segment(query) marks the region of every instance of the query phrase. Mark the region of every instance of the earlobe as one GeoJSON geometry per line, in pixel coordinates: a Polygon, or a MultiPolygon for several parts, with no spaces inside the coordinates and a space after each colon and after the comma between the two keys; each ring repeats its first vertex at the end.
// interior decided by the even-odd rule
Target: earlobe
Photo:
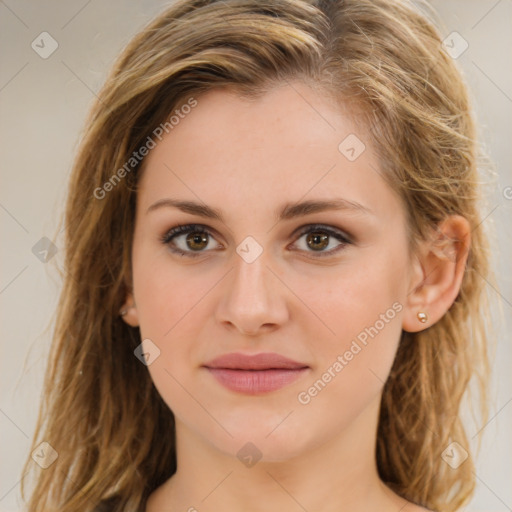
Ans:
{"type": "Polygon", "coordinates": [[[129,325],[133,327],[139,326],[138,316],[136,307],[135,303],[131,294],[129,294],[126,300],[124,305],[120,308],[119,314],[124,321],[129,325]]]}
{"type": "Polygon", "coordinates": [[[441,319],[452,305],[458,295],[464,274],[470,245],[470,224],[464,217],[453,215],[444,220],[437,228],[431,239],[423,242],[417,252],[411,280],[411,290],[407,296],[406,307],[404,312],[402,328],[408,332],[417,332],[429,327],[441,319]]]}

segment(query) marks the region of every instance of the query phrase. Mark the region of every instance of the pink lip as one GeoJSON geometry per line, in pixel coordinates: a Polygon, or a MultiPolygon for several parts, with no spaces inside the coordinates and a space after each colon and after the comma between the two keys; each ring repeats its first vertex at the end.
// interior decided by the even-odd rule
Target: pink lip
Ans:
{"type": "Polygon", "coordinates": [[[307,371],[309,367],[302,363],[297,362],[275,353],[262,353],[250,356],[238,353],[231,353],[216,358],[204,365],[219,382],[227,388],[233,391],[249,394],[265,393],[279,389],[291,383],[307,371]]]}
{"type": "Polygon", "coordinates": [[[203,365],[210,368],[219,368],[243,370],[256,370],[279,369],[295,369],[306,368],[307,365],[287,358],[276,353],[261,353],[253,355],[248,355],[240,353],[229,353],[216,358],[203,365]]]}

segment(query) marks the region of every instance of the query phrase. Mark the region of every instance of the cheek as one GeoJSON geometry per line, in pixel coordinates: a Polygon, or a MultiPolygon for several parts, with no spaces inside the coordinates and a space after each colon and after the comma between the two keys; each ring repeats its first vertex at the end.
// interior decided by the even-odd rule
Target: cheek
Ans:
{"type": "Polygon", "coordinates": [[[393,308],[393,304],[399,302],[403,307],[405,283],[405,261],[401,262],[392,261],[391,256],[383,256],[379,258],[367,258],[367,262],[362,259],[355,264],[340,265],[339,270],[318,274],[316,278],[309,276],[296,278],[294,290],[313,311],[318,314],[319,319],[325,324],[324,338],[329,339],[329,331],[333,340],[345,338],[347,334],[353,335],[376,322],[380,316],[390,310],[389,316],[396,317],[397,307],[393,308]],[[315,282],[315,288],[310,285],[315,282]]]}
{"type": "Polygon", "coordinates": [[[402,252],[383,251],[377,256],[368,254],[358,259],[357,263],[340,267],[339,271],[330,274],[327,286],[317,288],[316,292],[307,291],[307,280],[303,280],[301,288],[298,293],[302,294],[305,303],[310,304],[322,322],[309,315],[309,337],[312,341],[312,347],[318,356],[319,373],[323,373],[337,361],[338,356],[342,356],[344,368],[344,378],[337,381],[367,379],[373,372],[385,381],[394,359],[402,331],[402,313],[404,307],[407,260],[402,252]],[[320,337],[314,335],[315,330],[324,334],[320,337]]]}
{"type": "Polygon", "coordinates": [[[141,331],[141,335],[149,338],[153,337],[164,340],[171,339],[172,334],[176,327],[180,329],[194,323],[190,321],[194,306],[198,301],[209,290],[206,281],[195,277],[191,267],[187,268],[178,265],[172,262],[165,249],[153,250],[141,246],[139,250],[135,249],[133,259],[133,275],[135,298],[141,331]]]}
{"type": "MultiPolygon", "coordinates": [[[[310,381],[304,383],[297,400],[301,419],[313,422],[315,417],[320,417],[327,411],[332,411],[331,420],[320,427],[325,436],[332,435],[352,422],[369,404],[379,400],[379,396],[391,370],[401,335],[401,318],[403,306],[400,300],[400,287],[396,285],[396,272],[389,272],[391,267],[374,261],[373,267],[360,270],[353,268],[345,274],[340,274],[331,284],[327,292],[319,296],[318,306],[323,320],[336,334],[328,333],[319,339],[313,336],[313,322],[310,331],[311,347],[317,355],[315,372],[310,381]]],[[[318,329],[318,320],[314,324],[318,329]]]]}
{"type": "Polygon", "coordinates": [[[205,412],[200,410],[194,411],[197,405],[187,392],[190,368],[194,363],[192,355],[193,345],[190,341],[196,339],[201,322],[196,318],[200,313],[201,299],[211,286],[176,265],[173,267],[166,255],[145,258],[142,250],[138,258],[134,258],[134,285],[139,322],[142,339],[150,339],[158,349],[158,356],[147,368],[154,384],[160,395],[177,417],[182,419],[191,414],[201,415],[205,412]]]}

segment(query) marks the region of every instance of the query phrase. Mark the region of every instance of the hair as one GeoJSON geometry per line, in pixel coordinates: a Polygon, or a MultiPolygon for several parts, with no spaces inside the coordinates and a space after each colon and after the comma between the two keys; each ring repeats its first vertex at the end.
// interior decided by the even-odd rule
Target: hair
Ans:
{"type": "Polygon", "coordinates": [[[379,171],[397,193],[407,213],[411,247],[428,236],[450,214],[465,216],[471,226],[471,243],[460,291],[452,306],[437,323],[418,333],[403,332],[391,372],[384,386],[377,434],[376,459],[380,478],[399,495],[431,510],[455,511],[467,503],[474,493],[474,462],[471,456],[454,471],[442,458],[442,452],[454,440],[471,453],[460,408],[472,377],[477,379],[479,400],[475,400],[484,422],[488,416],[487,393],[489,374],[489,308],[484,281],[490,277],[488,242],[478,212],[483,195],[479,189],[477,136],[468,93],[461,72],[442,48],[440,33],[422,7],[405,0],[180,0],[172,3],[129,42],[115,63],[89,114],[70,178],[65,214],[65,248],[63,282],[32,450],[45,440],[58,452],[58,459],[46,469],[36,468],[30,456],[25,463],[21,491],[25,501],[28,471],[38,472],[27,512],[56,511],[144,510],[149,495],[176,472],[174,416],[157,391],[147,370],[133,354],[141,341],[139,329],[128,326],[118,314],[131,287],[131,258],[137,186],[143,160],[135,165],[131,159],[175,110],[208,90],[226,87],[245,98],[256,99],[276,86],[298,79],[356,112],[381,165],[379,171]]]}

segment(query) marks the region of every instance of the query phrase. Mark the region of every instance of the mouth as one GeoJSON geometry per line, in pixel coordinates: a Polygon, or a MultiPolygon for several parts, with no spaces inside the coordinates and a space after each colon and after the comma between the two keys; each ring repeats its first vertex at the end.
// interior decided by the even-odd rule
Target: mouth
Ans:
{"type": "Polygon", "coordinates": [[[248,355],[237,353],[231,353],[219,357],[203,365],[220,384],[232,391],[251,395],[266,393],[280,389],[290,384],[308,372],[309,366],[273,353],[264,353],[253,355],[248,355]]]}

